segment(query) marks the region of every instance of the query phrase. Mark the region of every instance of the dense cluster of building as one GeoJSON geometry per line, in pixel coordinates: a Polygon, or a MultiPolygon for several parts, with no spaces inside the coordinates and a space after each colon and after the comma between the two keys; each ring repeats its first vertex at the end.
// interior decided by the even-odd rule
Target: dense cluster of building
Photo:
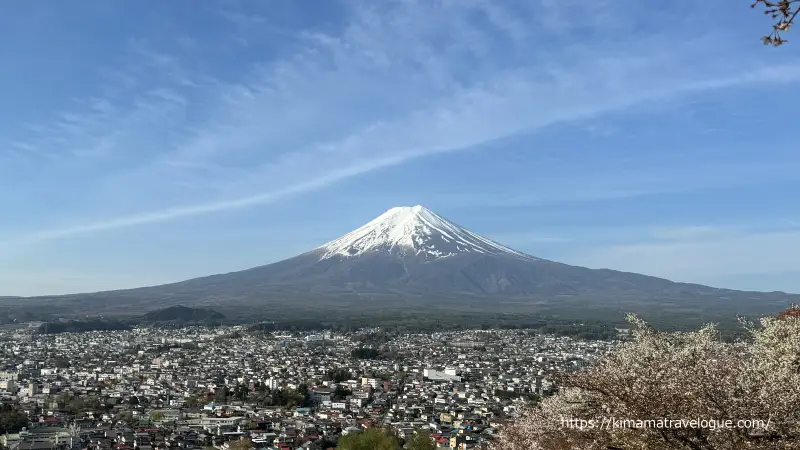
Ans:
{"type": "Polygon", "coordinates": [[[253,448],[280,449],[333,449],[339,436],[378,426],[389,427],[402,439],[421,429],[443,448],[470,449],[495,434],[498,424],[518,413],[525,405],[557,390],[553,375],[578,368],[612,348],[613,342],[586,342],[516,330],[483,330],[425,334],[398,334],[376,329],[345,333],[298,333],[251,331],[243,327],[208,328],[192,327],[176,329],[138,328],[129,331],[41,334],[6,328],[0,352],[0,397],[7,413],[25,415],[25,428],[5,431],[0,437],[0,445],[12,450],[147,450],[171,448],[228,448],[244,439],[253,448]]]}

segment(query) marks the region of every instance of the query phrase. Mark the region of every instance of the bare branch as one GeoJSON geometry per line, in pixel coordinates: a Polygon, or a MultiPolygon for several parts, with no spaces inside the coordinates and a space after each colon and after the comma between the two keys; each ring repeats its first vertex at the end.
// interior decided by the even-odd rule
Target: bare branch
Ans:
{"type": "Polygon", "coordinates": [[[751,8],[755,8],[762,4],[764,8],[764,14],[769,16],[776,21],[770,34],[762,37],[762,40],[765,45],[779,46],[789,41],[782,37],[781,33],[788,32],[792,26],[800,10],[800,0],[756,0],[751,4],[751,8]]]}

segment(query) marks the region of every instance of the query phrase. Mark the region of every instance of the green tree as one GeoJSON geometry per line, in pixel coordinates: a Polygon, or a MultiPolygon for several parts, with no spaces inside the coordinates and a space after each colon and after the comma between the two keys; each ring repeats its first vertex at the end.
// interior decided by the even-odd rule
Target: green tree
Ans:
{"type": "Polygon", "coordinates": [[[193,395],[186,398],[185,397],[184,405],[189,408],[195,408],[201,406],[203,403],[204,398],[202,398],[196,395],[193,395]]]}
{"type": "Polygon", "coordinates": [[[354,434],[349,434],[340,438],[337,447],[338,450],[396,450],[400,448],[399,441],[389,430],[378,428],[370,428],[360,433],[354,434]]]}
{"type": "Polygon", "coordinates": [[[249,388],[247,385],[243,384],[238,384],[235,389],[233,394],[236,399],[242,401],[246,401],[250,392],[249,393],[249,388]]]}
{"type": "Polygon", "coordinates": [[[334,398],[338,400],[342,400],[346,399],[347,396],[352,395],[352,391],[349,389],[341,385],[337,385],[337,386],[333,394],[334,398]]]}
{"type": "Polygon", "coordinates": [[[61,357],[57,357],[51,360],[51,364],[58,368],[66,368],[70,367],[70,361],[66,358],[61,357]]]}
{"type": "Polygon", "coordinates": [[[351,378],[351,374],[348,370],[341,368],[335,369],[330,371],[325,375],[325,379],[332,381],[336,383],[340,383],[345,381],[351,378]]]}
{"type": "Polygon", "coordinates": [[[414,434],[409,440],[405,448],[409,450],[436,450],[436,445],[433,440],[428,434],[421,430],[417,430],[414,434]]]}
{"type": "Polygon", "coordinates": [[[307,384],[302,384],[298,386],[296,391],[298,399],[297,402],[297,406],[306,407],[311,406],[312,402],[311,391],[310,393],[309,388],[307,384]]]}
{"type": "Polygon", "coordinates": [[[3,405],[0,408],[0,434],[11,433],[17,432],[22,428],[28,425],[28,416],[9,405],[3,405]]]}
{"type": "Polygon", "coordinates": [[[160,412],[156,411],[157,412],[153,412],[150,417],[153,422],[158,422],[164,419],[164,415],[160,412]]]}
{"type": "Polygon", "coordinates": [[[378,350],[374,348],[363,347],[351,350],[351,356],[358,359],[377,359],[380,354],[378,350]]]}

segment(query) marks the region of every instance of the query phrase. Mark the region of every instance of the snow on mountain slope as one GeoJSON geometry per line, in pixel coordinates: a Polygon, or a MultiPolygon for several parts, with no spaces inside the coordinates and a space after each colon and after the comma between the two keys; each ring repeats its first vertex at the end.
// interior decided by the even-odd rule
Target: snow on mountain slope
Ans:
{"type": "Polygon", "coordinates": [[[341,237],[318,248],[318,252],[322,253],[321,260],[336,256],[355,257],[371,252],[386,252],[400,256],[419,256],[429,259],[438,259],[461,253],[476,253],[511,256],[524,260],[536,260],[537,258],[514,250],[474,233],[443,218],[425,207],[419,205],[411,207],[394,207],[365,225],[341,237]]]}

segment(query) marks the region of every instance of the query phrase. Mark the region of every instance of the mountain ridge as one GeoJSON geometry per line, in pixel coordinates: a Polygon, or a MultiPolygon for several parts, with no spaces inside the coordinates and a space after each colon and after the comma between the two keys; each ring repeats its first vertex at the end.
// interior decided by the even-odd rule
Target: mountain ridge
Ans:
{"type": "Polygon", "coordinates": [[[288,259],[239,271],[205,276],[161,285],[84,294],[73,294],[0,301],[0,305],[15,303],[39,304],[43,302],[54,307],[73,305],[75,309],[136,310],[174,306],[226,308],[251,308],[268,305],[284,309],[330,308],[344,310],[355,308],[389,309],[393,308],[490,309],[494,311],[551,310],[559,309],[630,312],[651,311],[656,313],[716,310],[739,313],[769,312],[783,310],[788,302],[800,303],[800,296],[781,292],[741,291],[673,281],[657,277],[608,269],[591,269],[539,258],[510,248],[461,227],[422,206],[392,208],[351,232],[309,251],[288,259]]]}

